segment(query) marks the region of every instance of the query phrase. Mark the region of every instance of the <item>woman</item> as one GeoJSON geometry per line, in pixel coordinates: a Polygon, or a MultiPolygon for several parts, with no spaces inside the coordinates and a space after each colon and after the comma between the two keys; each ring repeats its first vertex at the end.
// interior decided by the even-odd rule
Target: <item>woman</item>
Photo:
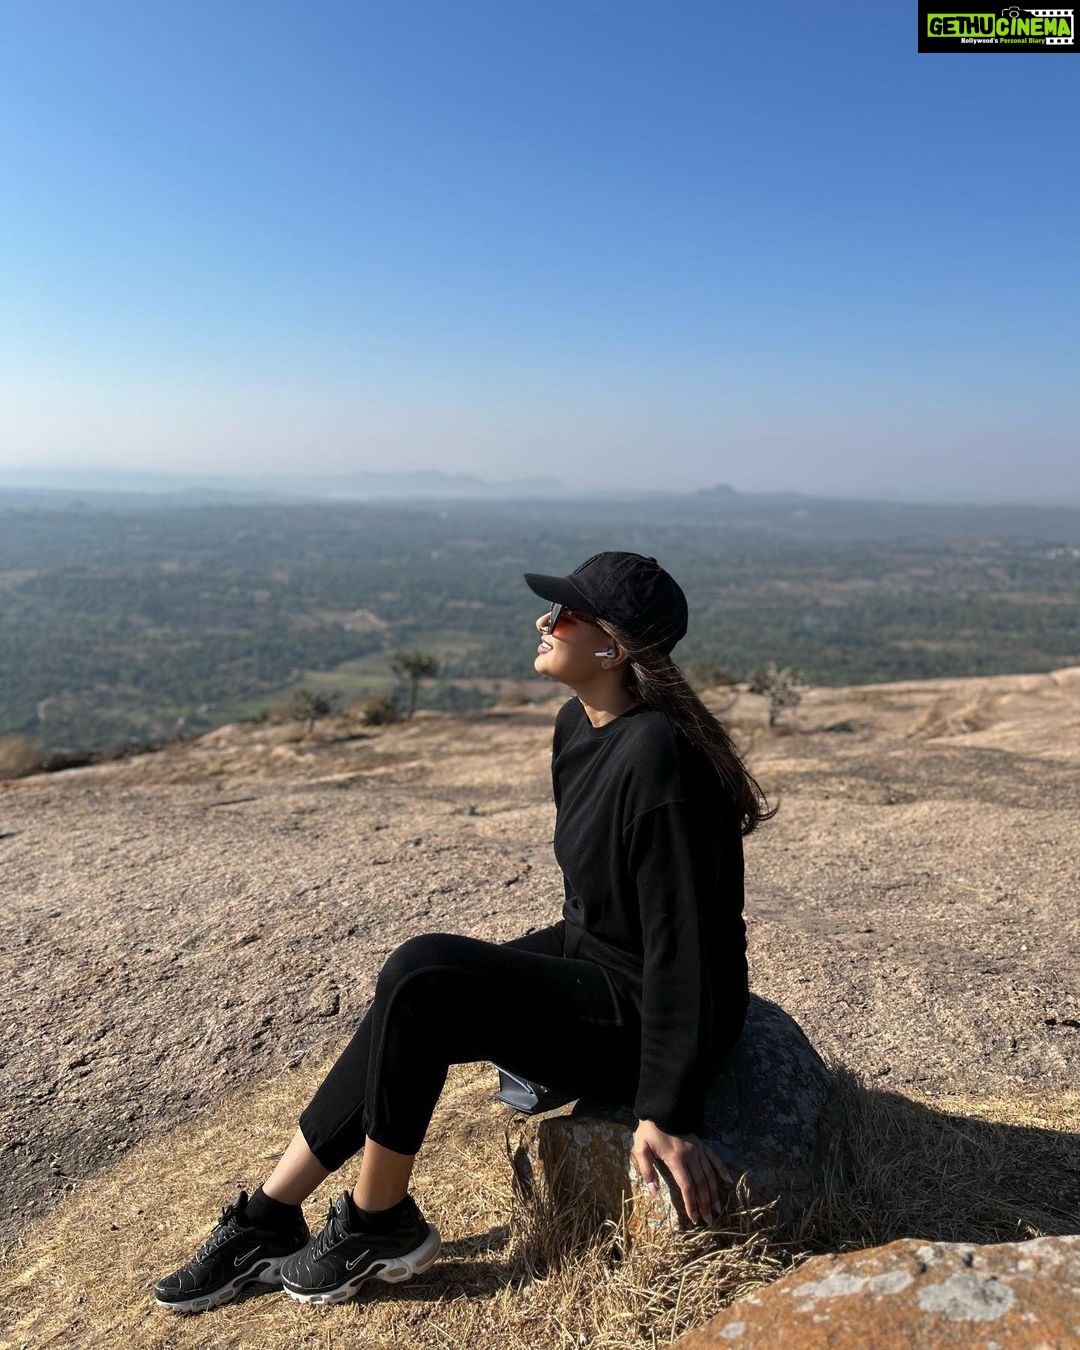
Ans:
{"type": "Polygon", "coordinates": [[[443,932],[413,936],[393,951],[380,972],[372,1006],[302,1114],[297,1131],[271,1175],[250,1197],[241,1190],[190,1262],[154,1286],[158,1304],[191,1312],[228,1301],[247,1283],[279,1285],[302,1302],[334,1303],[351,1297],[366,1279],[405,1280],[434,1262],[442,1241],[408,1192],[411,1171],[451,1063],[486,1061],[564,1092],[630,1105],[638,1118],[632,1155],[644,1182],[656,1193],[656,1160],[670,1170],[691,1222],[713,1219],[727,1174],[722,1162],[700,1139],[706,1077],[739,1038],[747,1008],[742,837],[772,815],[722,727],[698,699],[668,655],[688,627],[684,593],[654,557],[603,551],[564,577],[525,573],[528,586],[552,606],[538,621],[536,670],[574,690],[555,718],[552,765],[556,809],[555,854],[565,877],[562,917],[557,923],[501,944],[443,932]],[[323,1229],[312,1239],[300,1204],[328,1175],[363,1148],[359,1180],[330,1205],[323,1229]]]}

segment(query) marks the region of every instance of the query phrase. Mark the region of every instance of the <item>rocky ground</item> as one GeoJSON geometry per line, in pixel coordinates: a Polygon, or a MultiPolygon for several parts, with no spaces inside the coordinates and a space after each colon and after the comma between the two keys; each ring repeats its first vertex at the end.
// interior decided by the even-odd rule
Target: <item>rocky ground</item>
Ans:
{"type": "MultiPolygon", "coordinates": [[[[143,1137],[206,1111],[238,1084],[281,1074],[310,1056],[326,1061],[363,1015],[384,957],[410,934],[446,930],[499,941],[559,918],[563,888],[551,846],[550,744],[555,701],[473,714],[418,714],[410,724],[371,729],[325,719],[305,738],[301,725],[234,725],[148,755],[0,784],[0,888],[8,938],[0,951],[4,1085],[0,1103],[0,1240],[9,1240],[61,1195],[143,1137]]],[[[912,1095],[1004,1096],[1065,1090],[1080,1080],[1080,1026],[1075,955],[1080,946],[1076,851],[1080,815],[1080,666],[1043,675],[945,680],[814,690],[770,732],[762,697],[716,689],[705,701],[725,721],[778,814],[745,841],[752,987],[785,1005],[820,1048],[912,1095]]],[[[282,1120],[282,1146],[296,1124],[282,1120]]]]}

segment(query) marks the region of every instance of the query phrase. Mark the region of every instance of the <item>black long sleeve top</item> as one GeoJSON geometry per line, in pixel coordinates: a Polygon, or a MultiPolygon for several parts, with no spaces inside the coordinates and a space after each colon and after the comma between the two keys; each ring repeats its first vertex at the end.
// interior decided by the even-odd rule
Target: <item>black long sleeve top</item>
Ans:
{"type": "Polygon", "coordinates": [[[558,710],[553,739],[552,776],[556,813],[554,852],[564,876],[565,955],[594,961],[604,967],[640,1016],[642,1032],[640,1072],[633,1110],[672,1134],[699,1133],[703,1127],[704,1083],[713,1060],[733,1046],[745,1019],[748,997],[741,824],[734,803],[705,752],[690,742],[662,711],[640,704],[595,729],[576,694],[558,710]]]}

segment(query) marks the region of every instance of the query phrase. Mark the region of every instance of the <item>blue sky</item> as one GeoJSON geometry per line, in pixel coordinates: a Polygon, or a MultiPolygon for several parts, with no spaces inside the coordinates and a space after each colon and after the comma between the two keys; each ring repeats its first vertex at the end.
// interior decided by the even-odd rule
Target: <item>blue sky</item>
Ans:
{"type": "Polygon", "coordinates": [[[1077,280],[1079,56],[917,54],[916,5],[725,5],[716,0],[387,0],[382,4],[235,0],[9,0],[0,23],[0,258],[0,467],[101,465],[216,472],[441,468],[503,479],[551,474],[577,486],[733,487],[944,500],[1080,501],[1080,285],[1077,280]]]}

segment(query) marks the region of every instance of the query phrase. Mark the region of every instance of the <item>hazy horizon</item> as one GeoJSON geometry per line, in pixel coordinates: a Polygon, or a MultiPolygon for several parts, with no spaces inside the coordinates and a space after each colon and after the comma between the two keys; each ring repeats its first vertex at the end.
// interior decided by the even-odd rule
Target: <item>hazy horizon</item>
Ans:
{"type": "MultiPolygon", "coordinates": [[[[525,495],[547,498],[616,495],[621,492],[693,494],[723,488],[750,499],[760,495],[787,494],[812,502],[816,500],[845,501],[903,505],[998,507],[1024,506],[1080,509],[1080,492],[1046,497],[1013,495],[1007,499],[979,494],[977,484],[954,496],[909,495],[896,490],[812,492],[778,486],[750,491],[728,483],[708,482],[680,488],[657,484],[632,488],[626,484],[611,484],[609,488],[584,488],[553,478],[550,491],[536,485],[545,475],[509,475],[499,478],[439,468],[404,471],[385,469],[343,471],[342,479],[370,477],[394,479],[393,496],[408,500],[407,481],[410,477],[453,480],[459,476],[474,479],[479,489],[504,488],[500,493],[480,492],[484,496],[512,497],[515,483],[529,489],[525,495]]],[[[171,473],[167,470],[144,471],[104,466],[34,468],[30,466],[0,467],[0,490],[32,489],[71,492],[143,492],[151,495],[185,491],[197,485],[224,491],[242,491],[245,483],[272,492],[275,478],[281,478],[280,491],[302,494],[309,479],[328,480],[333,476],[319,471],[274,475],[256,469],[247,474],[221,473],[171,473]],[[139,486],[144,479],[160,485],[139,486]]],[[[439,494],[425,486],[419,487],[416,496],[437,498],[439,494]]],[[[313,496],[329,500],[326,490],[312,492],[313,496]]],[[[452,495],[468,498],[464,488],[452,495]]],[[[342,490],[341,497],[352,495],[342,490]]]]}
{"type": "Polygon", "coordinates": [[[748,43],[722,8],[601,0],[565,11],[534,3],[364,6],[329,0],[317,13],[295,1],[168,9],[119,0],[77,8],[48,0],[10,12],[0,94],[0,163],[12,191],[0,227],[8,284],[0,337],[0,468],[119,473],[145,468],[182,475],[441,471],[494,480],[554,478],[574,489],[787,491],[854,499],[1080,505],[1079,285],[1071,255],[1080,191],[1058,144],[1080,105],[1073,68],[1062,60],[917,53],[914,11],[881,11],[868,31],[865,7],[841,0],[823,13],[785,1],[769,7],[767,31],[748,43]],[[970,148],[988,126],[990,156],[970,148]]]}

